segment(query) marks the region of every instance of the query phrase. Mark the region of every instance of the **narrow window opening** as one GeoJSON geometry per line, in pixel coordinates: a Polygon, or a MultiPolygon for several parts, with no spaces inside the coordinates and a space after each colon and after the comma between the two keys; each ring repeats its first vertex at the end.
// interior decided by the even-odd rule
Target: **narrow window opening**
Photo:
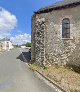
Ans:
{"type": "Polygon", "coordinates": [[[62,38],[70,38],[70,20],[67,18],[66,18],[62,20],[62,38]]]}

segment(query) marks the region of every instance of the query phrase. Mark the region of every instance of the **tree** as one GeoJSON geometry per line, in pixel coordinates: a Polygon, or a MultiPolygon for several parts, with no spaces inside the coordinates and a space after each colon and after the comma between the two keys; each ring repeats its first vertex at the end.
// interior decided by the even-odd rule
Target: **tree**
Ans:
{"type": "Polygon", "coordinates": [[[31,47],[31,43],[27,42],[29,43],[26,43],[26,47],[31,47]]]}

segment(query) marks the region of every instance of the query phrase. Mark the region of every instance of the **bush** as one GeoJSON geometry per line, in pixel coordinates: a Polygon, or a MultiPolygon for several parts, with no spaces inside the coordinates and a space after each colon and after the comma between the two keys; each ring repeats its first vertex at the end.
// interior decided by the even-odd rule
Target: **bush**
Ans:
{"type": "Polygon", "coordinates": [[[26,43],[26,47],[31,47],[31,43],[26,43]]]}

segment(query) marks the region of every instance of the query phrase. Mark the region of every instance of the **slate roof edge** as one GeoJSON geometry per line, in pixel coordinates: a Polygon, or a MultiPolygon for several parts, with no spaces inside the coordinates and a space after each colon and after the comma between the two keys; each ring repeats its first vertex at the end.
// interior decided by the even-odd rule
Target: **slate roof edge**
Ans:
{"type": "Polygon", "coordinates": [[[58,6],[55,6],[54,8],[54,6],[50,8],[45,8],[47,9],[43,8],[39,9],[39,10],[34,12],[35,14],[46,13],[50,12],[54,10],[61,10],[62,9],[75,7],[79,5],[80,5],[80,1],[76,1],[76,2],[71,3],[58,6]]]}

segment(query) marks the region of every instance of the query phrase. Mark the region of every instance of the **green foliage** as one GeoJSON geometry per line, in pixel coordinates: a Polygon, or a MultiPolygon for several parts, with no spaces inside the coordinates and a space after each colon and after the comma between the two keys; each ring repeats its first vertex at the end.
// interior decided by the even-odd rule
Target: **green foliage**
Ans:
{"type": "Polygon", "coordinates": [[[27,42],[29,43],[26,43],[26,47],[31,47],[31,43],[27,42]]]}
{"type": "Polygon", "coordinates": [[[44,66],[43,69],[46,70],[49,68],[46,66],[44,66]]]}
{"type": "Polygon", "coordinates": [[[30,65],[32,69],[37,70],[39,69],[37,68],[39,68],[37,64],[34,63],[30,65]]]}
{"type": "Polygon", "coordinates": [[[79,92],[76,90],[70,89],[70,92],[79,92]]]}

